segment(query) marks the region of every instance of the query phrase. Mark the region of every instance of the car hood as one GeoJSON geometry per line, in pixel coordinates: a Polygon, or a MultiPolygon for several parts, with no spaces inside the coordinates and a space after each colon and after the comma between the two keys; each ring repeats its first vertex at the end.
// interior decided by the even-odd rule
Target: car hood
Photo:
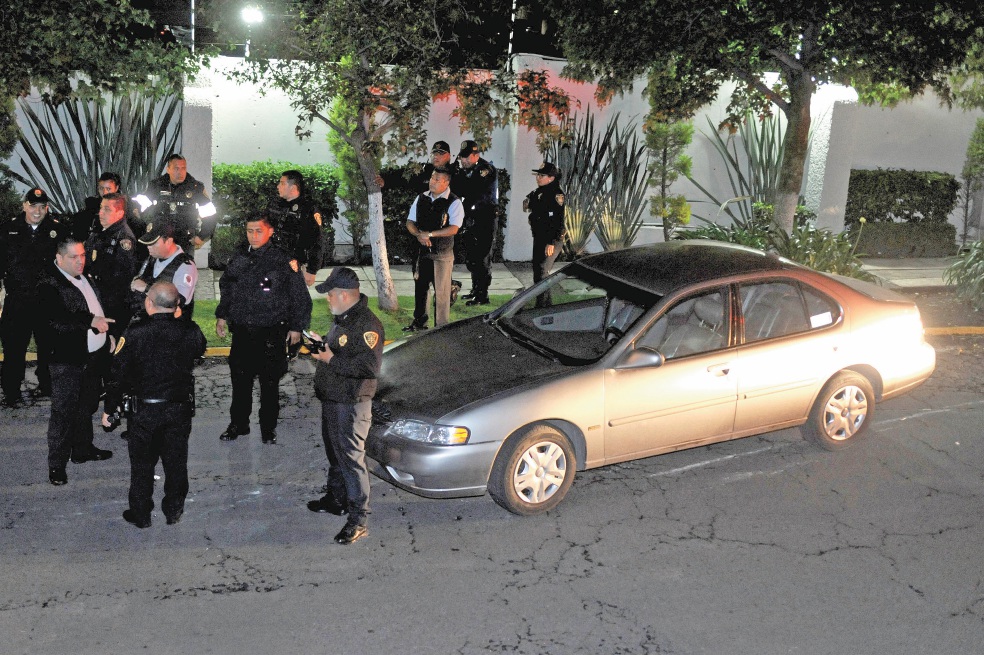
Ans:
{"type": "Polygon", "coordinates": [[[480,316],[451,324],[441,329],[411,338],[408,342],[385,353],[376,399],[383,402],[394,416],[413,416],[436,419],[458,408],[522,385],[556,376],[571,369],[514,341],[480,316]]]}

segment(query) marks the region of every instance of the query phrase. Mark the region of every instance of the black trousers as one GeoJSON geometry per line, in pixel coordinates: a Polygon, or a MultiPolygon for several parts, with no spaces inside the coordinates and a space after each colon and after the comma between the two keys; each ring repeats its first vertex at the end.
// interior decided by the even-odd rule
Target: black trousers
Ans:
{"type": "Polygon", "coordinates": [[[492,277],[491,271],[493,244],[496,231],[496,220],[494,214],[487,216],[477,216],[463,237],[465,241],[465,256],[467,269],[471,274],[471,292],[476,298],[487,299],[492,277]]]}
{"type": "Polygon", "coordinates": [[[168,402],[152,404],[137,403],[133,416],[128,422],[128,445],[130,464],[129,506],[138,519],[148,518],[154,506],[153,495],[155,469],[158,461],[162,464],[164,475],[164,494],[161,504],[162,510],[167,517],[182,513],[189,488],[187,468],[189,435],[192,427],[191,405],[187,403],[168,402]]]}
{"type": "Polygon", "coordinates": [[[52,388],[49,364],[49,349],[43,315],[34,297],[25,298],[7,295],[0,318],[0,341],[3,349],[4,359],[0,375],[0,387],[7,398],[19,398],[21,385],[25,377],[25,359],[30,340],[34,337],[37,348],[37,374],[40,391],[50,393],[52,388]]]}
{"type": "Polygon", "coordinates": [[[82,455],[92,448],[94,435],[92,415],[97,410],[101,391],[101,380],[109,357],[105,348],[95,353],[90,354],[85,364],[51,363],[52,385],[52,401],[47,435],[48,445],[48,468],[64,468],[73,452],[82,455]]]}
{"type": "Polygon", "coordinates": [[[371,399],[355,403],[338,403],[331,401],[322,401],[322,436],[329,463],[329,471],[327,481],[328,492],[341,504],[347,506],[350,519],[365,523],[369,510],[370,481],[366,465],[365,442],[371,423],[371,399]]]}
{"type": "Polygon", "coordinates": [[[540,281],[550,273],[554,263],[563,250],[563,240],[556,241],[552,242],[534,238],[534,242],[532,256],[532,264],[533,280],[534,284],[540,281]],[[546,251],[546,245],[553,245],[554,249],[553,254],[547,258],[546,251]]]}
{"type": "Polygon", "coordinates": [[[271,327],[234,326],[229,361],[232,386],[232,398],[230,408],[230,423],[244,431],[249,427],[249,420],[252,409],[252,396],[254,380],[259,377],[260,393],[259,419],[261,431],[275,430],[279,417],[279,381],[286,371],[286,345],[287,329],[284,324],[271,327]]]}

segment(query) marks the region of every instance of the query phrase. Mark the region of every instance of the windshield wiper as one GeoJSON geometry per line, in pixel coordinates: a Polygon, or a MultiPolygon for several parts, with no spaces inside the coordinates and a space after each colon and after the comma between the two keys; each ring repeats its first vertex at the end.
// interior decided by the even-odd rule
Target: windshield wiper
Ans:
{"type": "Polygon", "coordinates": [[[538,343],[532,339],[513,330],[507,329],[500,320],[495,320],[491,324],[498,329],[503,335],[537,353],[557,363],[561,363],[559,358],[556,353],[538,343]]]}

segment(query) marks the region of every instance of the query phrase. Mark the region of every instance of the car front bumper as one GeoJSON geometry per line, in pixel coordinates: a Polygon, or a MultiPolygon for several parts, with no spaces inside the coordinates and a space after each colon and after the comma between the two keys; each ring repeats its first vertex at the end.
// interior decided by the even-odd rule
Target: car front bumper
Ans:
{"type": "Polygon", "coordinates": [[[492,464],[501,444],[493,442],[446,446],[421,443],[397,437],[384,435],[385,427],[374,425],[366,444],[367,466],[374,475],[400,488],[424,497],[435,498],[451,498],[485,495],[492,464]]]}

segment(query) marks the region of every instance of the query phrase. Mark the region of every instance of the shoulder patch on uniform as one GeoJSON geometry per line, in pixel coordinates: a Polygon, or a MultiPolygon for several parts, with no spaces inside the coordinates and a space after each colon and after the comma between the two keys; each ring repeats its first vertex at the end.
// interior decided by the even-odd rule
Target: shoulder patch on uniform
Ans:
{"type": "Polygon", "coordinates": [[[316,212],[313,215],[314,219],[318,225],[318,226],[322,226],[322,217],[320,213],[316,212]]]}
{"type": "Polygon", "coordinates": [[[556,194],[555,199],[558,205],[563,206],[564,204],[565,199],[565,195],[563,194],[556,194]]]}
{"type": "Polygon", "coordinates": [[[122,349],[124,347],[125,341],[125,337],[121,335],[118,342],[113,354],[115,355],[119,353],[122,349]]]}
{"type": "Polygon", "coordinates": [[[488,176],[489,172],[489,170],[487,169],[483,169],[480,171],[480,175],[483,177],[484,177],[488,176]]]}
{"type": "Polygon", "coordinates": [[[191,274],[187,273],[184,276],[184,284],[190,286],[192,285],[193,281],[191,274]]]}
{"type": "Polygon", "coordinates": [[[120,245],[124,250],[129,251],[133,249],[133,242],[129,239],[123,239],[120,241],[120,245]]]}
{"type": "Polygon", "coordinates": [[[363,338],[365,342],[370,348],[374,348],[379,341],[379,337],[378,333],[372,331],[368,331],[363,334],[363,338]]]}
{"type": "Polygon", "coordinates": [[[296,259],[292,259],[291,261],[290,259],[290,266],[291,268],[295,273],[299,271],[299,267],[298,262],[296,259]]]}
{"type": "Polygon", "coordinates": [[[344,347],[347,343],[348,339],[347,340],[347,336],[348,335],[342,334],[339,338],[338,342],[340,347],[344,347]]]}
{"type": "Polygon", "coordinates": [[[90,258],[91,262],[95,262],[97,258],[98,250],[94,249],[93,248],[90,258]]]}

